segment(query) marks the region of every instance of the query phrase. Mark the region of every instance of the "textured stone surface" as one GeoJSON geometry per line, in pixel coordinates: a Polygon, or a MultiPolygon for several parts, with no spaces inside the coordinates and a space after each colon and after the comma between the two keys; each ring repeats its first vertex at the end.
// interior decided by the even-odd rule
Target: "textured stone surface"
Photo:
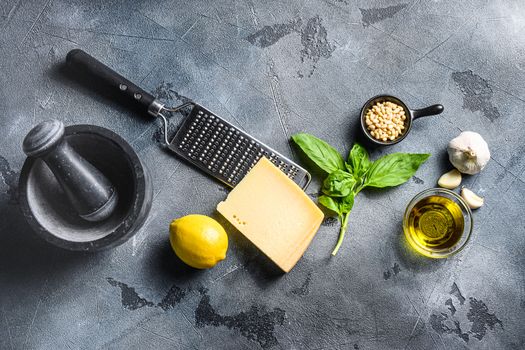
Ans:
{"type": "MultiPolygon", "coordinates": [[[[520,349],[525,347],[525,201],[525,111],[525,6],[521,0],[363,1],[335,0],[313,1],[165,1],[5,0],[0,3],[0,289],[0,349],[87,349],[95,348],[258,349],[520,349]],[[337,258],[328,257],[337,237],[338,223],[327,218],[304,257],[289,274],[280,275],[254,247],[217,216],[213,207],[228,193],[224,187],[161,149],[160,123],[130,110],[65,77],[59,67],[69,49],[83,48],[171,105],[193,98],[295,160],[298,154],[288,142],[290,134],[301,131],[316,134],[346,153],[357,135],[358,111],[368,98],[379,93],[393,93],[415,108],[439,102],[446,106],[443,115],[418,120],[406,140],[390,148],[371,150],[373,159],[388,151],[427,152],[434,154],[411,181],[394,189],[361,193],[350,217],[349,232],[337,258]],[[17,208],[17,178],[24,159],[20,142],[33,125],[48,118],[60,118],[66,125],[88,123],[113,129],[133,145],[153,174],[155,200],[146,226],[126,244],[101,254],[80,254],[51,247],[33,234],[17,208]],[[486,198],[486,205],[474,213],[475,226],[472,240],[464,251],[446,260],[435,261],[422,258],[406,249],[400,225],[405,204],[419,191],[434,186],[439,176],[450,168],[444,151],[448,140],[463,130],[478,131],[491,146],[492,158],[482,174],[466,178],[464,184],[486,198]],[[228,258],[210,271],[197,271],[184,266],[170,250],[166,230],[171,219],[189,213],[203,213],[219,218],[231,235],[228,258]]],[[[307,192],[315,197],[320,179],[314,180],[307,192]]]]}

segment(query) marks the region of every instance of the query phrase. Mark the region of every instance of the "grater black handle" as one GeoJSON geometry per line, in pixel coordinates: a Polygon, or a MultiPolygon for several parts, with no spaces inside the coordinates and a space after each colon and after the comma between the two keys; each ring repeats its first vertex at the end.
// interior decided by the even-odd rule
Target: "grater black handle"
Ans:
{"type": "Polygon", "coordinates": [[[66,61],[69,66],[79,70],[86,74],[95,78],[101,83],[107,86],[111,89],[124,96],[130,101],[135,104],[146,112],[148,112],[148,107],[154,102],[155,97],[149,93],[125,78],[104,64],[81,49],[73,49],[66,55],[66,61]]]}

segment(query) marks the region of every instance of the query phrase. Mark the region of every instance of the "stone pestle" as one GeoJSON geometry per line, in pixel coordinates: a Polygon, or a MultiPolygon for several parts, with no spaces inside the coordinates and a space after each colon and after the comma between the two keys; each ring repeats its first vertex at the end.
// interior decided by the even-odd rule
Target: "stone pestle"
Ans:
{"type": "Polygon", "coordinates": [[[94,222],[101,221],[107,218],[113,213],[118,201],[118,195],[115,188],[105,176],[72,148],[64,137],[65,129],[63,123],[57,120],[49,120],[36,125],[26,136],[23,142],[23,150],[28,157],[41,158],[49,168],[64,191],[72,206],[82,219],[94,222]]]}

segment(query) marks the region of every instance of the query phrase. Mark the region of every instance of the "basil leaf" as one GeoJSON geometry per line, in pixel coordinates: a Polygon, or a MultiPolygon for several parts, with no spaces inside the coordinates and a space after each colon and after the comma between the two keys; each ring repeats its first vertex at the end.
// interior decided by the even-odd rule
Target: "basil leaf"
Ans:
{"type": "Polygon", "coordinates": [[[430,154],[419,154],[397,153],[386,155],[375,161],[371,166],[367,174],[367,178],[365,182],[365,186],[379,188],[397,186],[405,182],[416,172],[420,165],[426,161],[430,156],[430,154]]]}
{"type": "Polygon", "coordinates": [[[337,170],[331,173],[330,173],[328,177],[324,180],[322,190],[324,194],[334,197],[344,197],[351,193],[354,185],[356,181],[353,176],[349,173],[345,171],[341,170],[337,170]]]}
{"type": "Polygon", "coordinates": [[[353,175],[357,178],[363,176],[367,171],[370,167],[372,163],[370,162],[368,153],[364,147],[357,143],[355,143],[352,148],[349,154],[348,161],[351,167],[353,175]]]}
{"type": "Polygon", "coordinates": [[[345,169],[344,162],[341,156],[337,151],[337,150],[324,141],[311,135],[304,133],[300,133],[292,136],[292,139],[314,163],[327,173],[330,173],[338,169],[343,170],[345,169]]]}
{"type": "Polygon", "coordinates": [[[354,203],[354,196],[355,196],[353,192],[350,192],[350,194],[340,199],[339,207],[340,211],[344,214],[348,213],[352,210],[354,203]]]}
{"type": "Polygon", "coordinates": [[[329,196],[324,195],[320,196],[318,200],[320,204],[329,209],[335,212],[340,215],[346,214],[350,212],[353,206],[354,202],[354,193],[350,191],[350,194],[345,197],[341,198],[333,198],[329,196]]]}
{"type": "Polygon", "coordinates": [[[323,195],[318,198],[318,202],[324,206],[325,207],[339,214],[340,214],[339,207],[338,203],[332,198],[328,196],[323,195]]]}

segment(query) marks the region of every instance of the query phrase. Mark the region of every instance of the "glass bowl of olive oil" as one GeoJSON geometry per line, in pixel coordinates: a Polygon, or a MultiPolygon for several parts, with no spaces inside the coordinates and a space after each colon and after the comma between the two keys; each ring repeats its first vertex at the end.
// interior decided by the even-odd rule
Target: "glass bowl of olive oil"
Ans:
{"type": "Polygon", "coordinates": [[[460,251],[465,246],[469,239],[473,228],[473,222],[471,210],[461,197],[452,191],[440,188],[432,188],[419,193],[410,201],[405,212],[403,222],[403,230],[406,238],[410,245],[418,252],[430,258],[445,258],[460,251]]]}

